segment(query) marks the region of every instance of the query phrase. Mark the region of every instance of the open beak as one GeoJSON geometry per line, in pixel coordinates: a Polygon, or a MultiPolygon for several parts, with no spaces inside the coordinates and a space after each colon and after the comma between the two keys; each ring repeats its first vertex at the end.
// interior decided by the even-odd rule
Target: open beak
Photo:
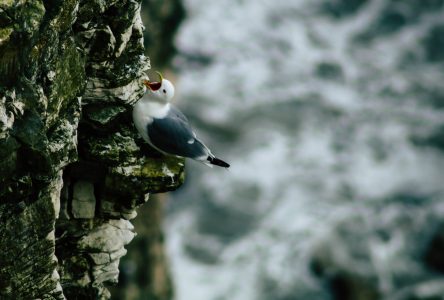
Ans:
{"type": "Polygon", "coordinates": [[[159,81],[158,82],[147,80],[143,80],[144,85],[150,89],[151,91],[155,91],[159,90],[162,84],[163,77],[160,72],[155,72],[157,73],[159,77],[159,81]]]}

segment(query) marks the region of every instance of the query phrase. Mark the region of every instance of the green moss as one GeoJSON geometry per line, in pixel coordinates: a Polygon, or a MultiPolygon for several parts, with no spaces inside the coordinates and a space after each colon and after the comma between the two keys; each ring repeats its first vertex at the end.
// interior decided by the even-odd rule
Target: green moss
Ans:
{"type": "Polygon", "coordinates": [[[123,112],[126,111],[126,107],[116,105],[103,107],[103,105],[99,106],[95,106],[91,105],[90,106],[86,108],[84,112],[88,117],[89,119],[98,123],[102,125],[106,124],[123,112]]]}
{"type": "Polygon", "coordinates": [[[147,158],[140,160],[136,164],[128,166],[122,166],[111,168],[106,180],[105,188],[108,194],[117,199],[128,197],[128,193],[131,192],[133,197],[137,198],[146,193],[159,193],[174,190],[181,186],[184,181],[184,160],[173,157],[164,157],[160,159],[147,158]]]}
{"type": "Polygon", "coordinates": [[[55,20],[55,24],[57,32],[64,32],[70,29],[72,24],[75,19],[75,15],[76,9],[75,9],[78,4],[79,0],[65,0],[60,2],[63,4],[60,6],[60,10],[58,11],[58,15],[55,20]]]}
{"type": "Polygon", "coordinates": [[[42,1],[35,0],[33,1],[25,1],[23,5],[18,6],[16,9],[17,16],[17,20],[15,25],[17,31],[25,32],[31,36],[37,32],[45,14],[45,8],[42,1]]]}
{"type": "Polygon", "coordinates": [[[89,271],[89,262],[85,257],[81,256],[74,256],[69,259],[70,260],[65,260],[65,263],[63,267],[67,270],[67,273],[76,276],[72,279],[80,279],[85,275],[83,274],[89,271]]]}
{"type": "Polygon", "coordinates": [[[13,30],[13,28],[11,27],[7,27],[5,28],[0,28],[0,43],[1,43],[7,40],[11,34],[13,30]]]}
{"type": "Polygon", "coordinates": [[[91,136],[85,137],[83,144],[86,151],[84,151],[87,156],[87,159],[95,161],[99,161],[108,165],[127,165],[135,162],[135,157],[140,151],[132,138],[124,135],[118,132],[105,137],[91,136]]]}
{"type": "Polygon", "coordinates": [[[15,0],[2,0],[2,6],[5,7],[12,6],[10,5],[14,4],[15,0]]]}
{"type": "Polygon", "coordinates": [[[51,126],[58,117],[60,112],[66,110],[66,109],[72,101],[77,101],[76,97],[82,94],[85,87],[85,78],[86,78],[84,66],[85,62],[83,58],[78,52],[72,39],[67,39],[60,49],[60,58],[55,64],[55,69],[50,71],[46,75],[49,80],[53,82],[50,88],[49,100],[47,109],[48,113],[47,126],[51,126]]]}
{"type": "Polygon", "coordinates": [[[181,159],[173,157],[164,157],[161,159],[150,159],[145,162],[135,173],[136,176],[145,177],[161,177],[172,176],[171,173],[175,176],[183,171],[184,165],[184,159],[181,159]]]}

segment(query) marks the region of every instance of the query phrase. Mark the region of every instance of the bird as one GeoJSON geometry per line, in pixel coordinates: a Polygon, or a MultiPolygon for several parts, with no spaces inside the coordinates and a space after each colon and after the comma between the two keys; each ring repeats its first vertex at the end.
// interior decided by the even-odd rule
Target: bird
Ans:
{"type": "Polygon", "coordinates": [[[159,81],[141,80],[146,87],[146,92],[142,98],[136,102],[133,108],[133,121],[136,128],[144,140],[153,148],[165,155],[170,155],[192,159],[212,167],[213,165],[225,168],[230,168],[229,164],[221,159],[217,158],[210,150],[197,136],[193,130],[186,116],[177,108],[171,104],[175,91],[174,85],[167,79],[164,79],[160,72],[156,72],[159,77],[159,81]]]}

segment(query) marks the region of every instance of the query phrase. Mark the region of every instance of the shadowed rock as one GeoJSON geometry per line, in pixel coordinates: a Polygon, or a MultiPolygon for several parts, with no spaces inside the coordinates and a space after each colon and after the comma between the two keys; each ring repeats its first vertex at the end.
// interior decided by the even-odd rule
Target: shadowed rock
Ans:
{"type": "Polygon", "coordinates": [[[4,1],[0,6],[0,217],[2,224],[0,231],[0,243],[5,246],[0,256],[0,299],[108,299],[110,295],[104,284],[117,282],[119,260],[127,252],[124,248],[136,234],[129,220],[137,215],[136,208],[147,201],[149,193],[176,189],[183,182],[183,161],[171,158],[150,158],[139,148],[140,140],[131,123],[131,104],[138,100],[144,92],[139,79],[150,67],[149,60],[144,55],[142,25],[140,15],[140,1],[91,1],[87,0],[51,1],[4,1]]]}

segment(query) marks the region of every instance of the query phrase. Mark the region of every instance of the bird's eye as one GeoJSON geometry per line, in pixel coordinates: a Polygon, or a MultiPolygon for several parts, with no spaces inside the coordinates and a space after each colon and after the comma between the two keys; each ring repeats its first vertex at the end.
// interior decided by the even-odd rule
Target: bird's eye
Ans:
{"type": "Polygon", "coordinates": [[[163,93],[166,93],[166,91],[167,90],[163,89],[163,93]]]}

